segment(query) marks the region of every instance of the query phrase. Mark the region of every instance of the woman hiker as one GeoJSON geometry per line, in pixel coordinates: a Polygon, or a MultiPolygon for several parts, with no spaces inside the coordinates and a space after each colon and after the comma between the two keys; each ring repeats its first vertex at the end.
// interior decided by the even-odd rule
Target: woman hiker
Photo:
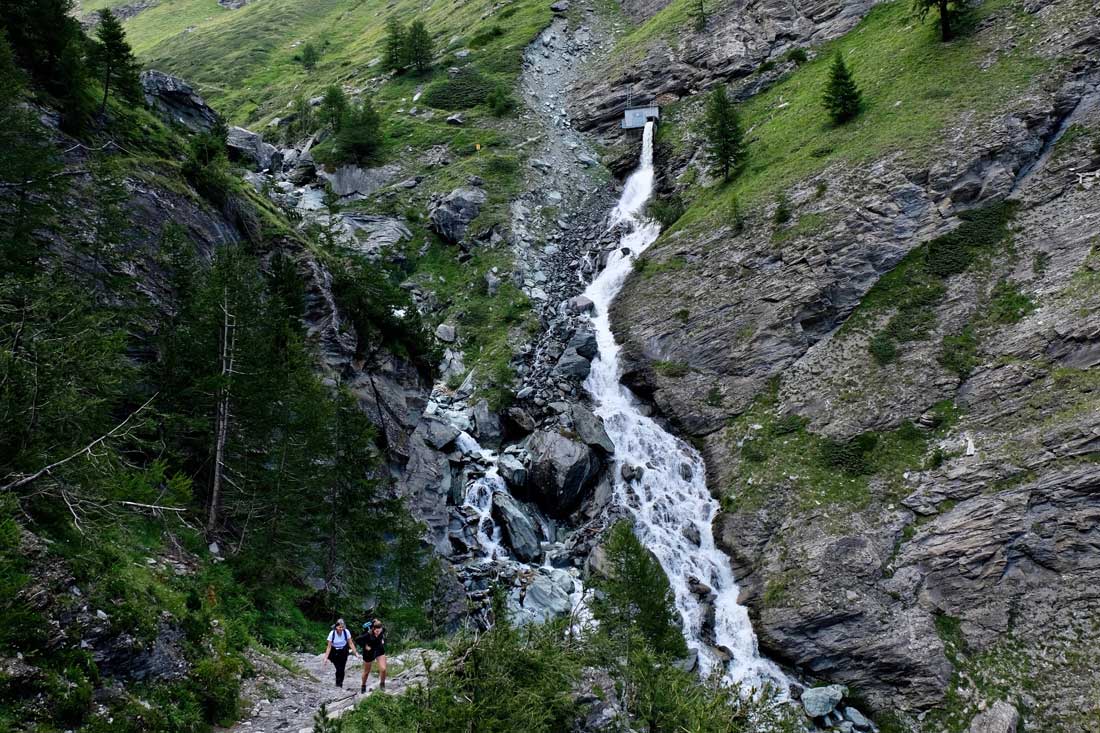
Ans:
{"type": "Polygon", "coordinates": [[[366,693],[366,686],[373,662],[377,660],[379,672],[379,689],[385,690],[387,662],[385,647],[385,630],[382,623],[379,619],[374,619],[363,624],[364,632],[357,639],[363,651],[363,668],[361,682],[361,694],[366,693]]]}
{"type": "Polygon", "coordinates": [[[335,669],[335,683],[337,688],[342,688],[345,673],[345,669],[349,654],[357,654],[354,641],[342,618],[337,620],[336,624],[327,637],[327,645],[322,664],[331,660],[335,669]]]}

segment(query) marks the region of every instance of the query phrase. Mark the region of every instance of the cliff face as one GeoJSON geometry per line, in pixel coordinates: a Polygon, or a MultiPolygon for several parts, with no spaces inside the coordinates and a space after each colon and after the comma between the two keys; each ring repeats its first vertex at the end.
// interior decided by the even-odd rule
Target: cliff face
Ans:
{"type": "MultiPolygon", "coordinates": [[[[695,437],[707,458],[710,486],[727,509],[715,520],[715,534],[730,554],[763,646],[772,654],[822,677],[851,684],[879,710],[937,709],[925,725],[952,725],[1002,696],[1059,730],[1087,730],[1096,675],[1076,657],[1100,643],[1088,622],[1099,610],[1088,592],[1100,560],[1097,382],[1098,340],[1097,233],[1100,229],[1100,25],[1080,2],[1033,2],[1008,5],[981,20],[966,42],[992,49],[973,66],[979,75],[1010,50],[1054,62],[1046,73],[1005,90],[989,109],[954,116],[915,153],[903,144],[866,160],[830,160],[763,196],[753,187],[754,144],[767,145],[768,128],[797,94],[781,81],[762,111],[749,106],[749,182],[740,184],[741,208],[735,216],[693,181],[705,180],[695,141],[664,145],[665,190],[689,201],[686,218],[665,235],[615,304],[614,322],[630,363],[626,377],[681,431],[695,437]],[[948,250],[967,261],[943,266],[948,250]],[[727,216],[699,214],[699,207],[716,208],[727,216]]],[[[858,64],[862,26],[843,42],[858,64]]],[[[676,124],[694,118],[690,105],[673,109],[676,124]]],[[[659,85],[676,76],[676,65],[646,82],[659,85]]],[[[833,133],[822,127],[816,143],[826,149],[833,133]]]]}

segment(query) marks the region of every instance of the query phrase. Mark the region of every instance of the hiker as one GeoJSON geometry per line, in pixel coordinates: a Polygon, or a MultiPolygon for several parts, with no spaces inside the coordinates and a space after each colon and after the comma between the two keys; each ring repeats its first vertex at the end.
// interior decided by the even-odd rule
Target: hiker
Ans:
{"type": "Polygon", "coordinates": [[[381,621],[377,618],[363,624],[364,632],[357,639],[362,650],[363,668],[361,682],[361,694],[365,694],[367,682],[373,662],[377,661],[379,672],[379,689],[385,690],[387,664],[385,646],[385,630],[381,621]]]}
{"type": "Polygon", "coordinates": [[[335,669],[335,683],[337,688],[342,688],[349,652],[358,656],[354,641],[342,618],[337,620],[336,624],[327,636],[327,645],[322,664],[331,660],[335,669]]]}

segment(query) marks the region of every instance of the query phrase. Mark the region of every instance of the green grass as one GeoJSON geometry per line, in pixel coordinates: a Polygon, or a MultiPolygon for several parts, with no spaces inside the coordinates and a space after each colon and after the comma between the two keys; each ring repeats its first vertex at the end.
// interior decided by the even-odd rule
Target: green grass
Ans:
{"type": "Polygon", "coordinates": [[[795,511],[826,507],[862,508],[876,498],[872,492],[872,478],[882,499],[892,499],[904,492],[903,472],[921,467],[927,452],[929,438],[946,430],[952,421],[946,417],[940,421],[935,433],[920,431],[907,421],[893,431],[861,434],[849,440],[836,440],[808,431],[803,418],[792,414],[778,415],[777,387],[757,398],[748,410],[735,419],[725,433],[726,442],[737,461],[737,469],[722,500],[725,511],[754,511],[778,493],[789,492],[795,511]]]}
{"type": "MultiPolygon", "coordinates": [[[[986,65],[999,49],[996,30],[944,44],[937,40],[931,26],[920,26],[911,19],[908,2],[890,2],[876,6],[851,33],[818,49],[817,56],[763,93],[745,102],[740,109],[747,132],[749,155],[745,171],[732,183],[693,191],[694,199],[674,229],[708,226],[730,220],[733,201],[738,199],[744,207],[760,206],[796,182],[837,164],[861,165],[888,154],[901,154],[903,160],[916,165],[931,158],[944,143],[945,129],[966,114],[973,114],[972,125],[1004,109],[1004,105],[1054,65],[1030,52],[1028,35],[1011,54],[998,54],[986,65]],[[843,54],[863,92],[866,108],[857,119],[838,128],[828,122],[821,100],[831,56],[837,49],[843,54]]],[[[1028,28],[1036,21],[1012,9],[1011,0],[990,0],[975,10],[979,20],[998,14],[998,25],[1009,23],[1028,28]]],[[[677,0],[648,23],[657,26],[687,9],[687,0],[677,0]]],[[[662,139],[673,140],[683,135],[662,129],[662,139]]],[[[671,124],[694,125],[685,115],[671,124]]],[[[640,37],[638,30],[623,43],[640,37]]]]}

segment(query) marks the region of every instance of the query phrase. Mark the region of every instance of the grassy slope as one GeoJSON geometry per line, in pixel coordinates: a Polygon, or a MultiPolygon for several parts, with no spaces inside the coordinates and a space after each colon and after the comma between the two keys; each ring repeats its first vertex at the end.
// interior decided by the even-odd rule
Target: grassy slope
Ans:
{"type": "MultiPolygon", "coordinates": [[[[908,3],[899,1],[880,4],[851,33],[818,49],[817,56],[767,91],[740,107],[749,142],[749,160],[742,175],[729,185],[692,190],[690,208],[675,228],[728,222],[735,198],[744,206],[760,205],[797,181],[805,179],[837,163],[863,164],[896,152],[914,164],[927,160],[944,145],[947,127],[969,113],[975,123],[1002,109],[1006,100],[1018,94],[1049,68],[1049,63],[1032,54],[1025,42],[1008,54],[996,46],[995,34],[961,39],[948,44],[939,43],[930,24],[921,28],[910,16],[908,3]],[[837,128],[829,125],[820,100],[833,53],[840,50],[864,93],[866,109],[853,123],[837,128]]],[[[661,136],[674,146],[696,144],[683,127],[692,123],[697,109],[690,101],[671,110],[673,125],[664,125],[661,136]]],[[[994,14],[1008,14],[1003,20],[1027,28],[1035,21],[1013,7],[1011,0],[988,0],[975,11],[977,22],[994,14]]]]}
{"type": "MultiPolygon", "coordinates": [[[[205,98],[234,123],[258,129],[285,112],[289,102],[297,97],[318,97],[329,84],[339,84],[352,94],[363,92],[384,115],[384,148],[375,163],[398,162],[426,177],[417,191],[382,195],[354,207],[407,217],[415,238],[405,251],[409,265],[405,275],[435,293],[444,307],[433,319],[458,322],[469,367],[478,366],[485,394],[497,403],[505,402],[513,341],[529,324],[527,299],[509,284],[493,299],[484,291],[484,273],[494,267],[506,281],[512,261],[504,247],[476,249],[473,260],[460,266],[454,248],[442,245],[425,227],[426,192],[447,192],[477,175],[484,180],[491,200],[472,229],[479,231],[506,220],[509,199],[520,190],[524,159],[513,147],[523,139],[523,130],[509,120],[494,118],[482,105],[463,111],[465,126],[446,125],[446,110],[430,116],[406,114],[412,106],[426,107],[423,99],[413,104],[414,94],[448,78],[448,67],[469,65],[491,85],[513,88],[521,68],[523,50],[550,20],[549,4],[536,0],[517,0],[499,7],[490,0],[476,0],[460,5],[402,0],[388,4],[382,0],[265,0],[228,12],[212,0],[165,0],[129,20],[125,27],[143,64],[182,76],[198,86],[205,98]],[[424,19],[436,42],[437,64],[430,74],[390,76],[376,61],[382,55],[385,23],[391,13],[404,22],[424,19]],[[417,169],[417,155],[436,145],[447,145],[455,162],[441,169],[417,169]],[[295,58],[306,41],[322,49],[321,62],[310,72],[295,58]],[[452,52],[468,48],[470,56],[459,60],[452,52]],[[417,256],[423,245],[428,245],[427,256],[417,256]]],[[[89,0],[86,9],[116,0],[89,0]]],[[[314,153],[323,159],[329,147],[323,143],[314,153]]]]}

